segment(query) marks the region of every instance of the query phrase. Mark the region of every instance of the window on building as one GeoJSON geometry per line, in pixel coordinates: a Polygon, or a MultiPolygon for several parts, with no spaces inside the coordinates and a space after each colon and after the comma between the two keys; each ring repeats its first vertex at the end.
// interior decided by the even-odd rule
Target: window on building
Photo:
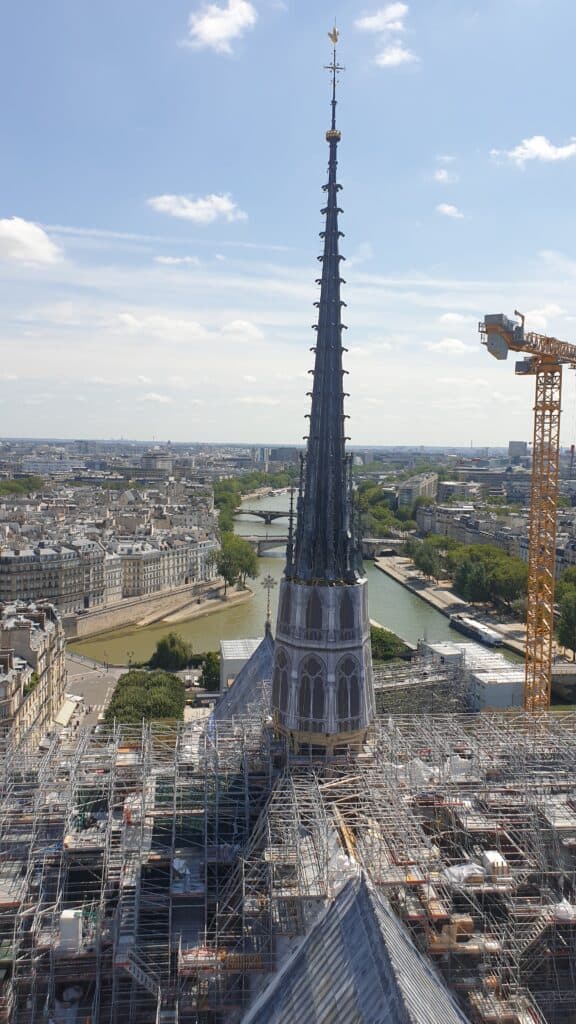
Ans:
{"type": "Polygon", "coordinates": [[[359,662],[355,657],[347,656],[340,661],[337,670],[337,705],[338,727],[339,731],[352,731],[360,727],[360,691],[359,662]]]}
{"type": "Polygon", "coordinates": [[[306,608],[306,629],[313,639],[315,633],[319,633],[322,629],[323,623],[323,609],[321,599],[316,589],[312,589],[306,608]]]}
{"type": "Polygon", "coordinates": [[[350,592],[346,589],[344,592],[340,606],[340,628],[343,630],[352,630],[355,624],[354,605],[350,592]]]}
{"type": "Polygon", "coordinates": [[[310,655],[303,660],[300,670],[298,705],[301,729],[320,732],[324,730],[325,700],[325,668],[321,660],[314,655],[310,655]]]}
{"type": "Polygon", "coordinates": [[[289,691],[289,659],[284,649],[280,647],[276,653],[273,682],[272,699],[272,705],[274,709],[278,711],[281,723],[284,724],[288,713],[289,691]]]}

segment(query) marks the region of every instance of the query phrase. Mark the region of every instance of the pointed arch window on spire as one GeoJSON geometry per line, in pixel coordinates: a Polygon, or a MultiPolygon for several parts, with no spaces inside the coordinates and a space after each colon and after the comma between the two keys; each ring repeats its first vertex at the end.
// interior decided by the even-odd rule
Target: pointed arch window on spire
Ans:
{"type": "Polygon", "coordinates": [[[348,655],[339,662],[337,669],[337,704],[338,730],[342,732],[353,731],[360,728],[360,670],[358,660],[348,655]]]}
{"type": "Polygon", "coordinates": [[[311,640],[321,640],[323,627],[323,608],[321,598],[316,589],[312,589],[306,607],[306,617],[305,621],[307,638],[311,640]]]}
{"type": "Polygon", "coordinates": [[[278,647],[276,654],[272,691],[272,708],[278,713],[279,720],[282,725],[286,724],[286,720],[288,712],[289,696],[289,682],[290,662],[287,654],[283,647],[278,647]]]}
{"type": "Polygon", "coordinates": [[[317,732],[323,732],[325,728],[325,689],[326,671],[323,662],[314,655],[309,655],[303,661],[300,668],[299,688],[298,695],[299,728],[304,731],[317,732]]]}

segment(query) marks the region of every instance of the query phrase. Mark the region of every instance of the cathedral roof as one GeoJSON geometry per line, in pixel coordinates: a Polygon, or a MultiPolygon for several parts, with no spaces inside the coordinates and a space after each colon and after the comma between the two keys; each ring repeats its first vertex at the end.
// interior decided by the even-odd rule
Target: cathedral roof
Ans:
{"type": "Polygon", "coordinates": [[[228,720],[235,716],[251,716],[257,712],[260,707],[269,713],[271,689],[271,682],[274,658],[274,640],[268,629],[266,634],[236,677],[233,683],[215,707],[212,717],[215,721],[228,720]]]}
{"type": "Polygon", "coordinates": [[[243,1024],[333,1024],[340,1021],[352,1024],[467,1024],[469,1019],[458,1007],[430,963],[416,948],[402,925],[397,919],[384,896],[361,874],[347,882],[314,924],[306,937],[291,953],[281,969],[244,1017],[243,1024]]]}

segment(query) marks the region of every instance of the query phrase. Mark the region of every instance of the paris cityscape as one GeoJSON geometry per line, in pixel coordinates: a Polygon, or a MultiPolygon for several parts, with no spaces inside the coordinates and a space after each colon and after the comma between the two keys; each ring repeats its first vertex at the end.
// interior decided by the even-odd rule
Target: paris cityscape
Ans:
{"type": "Polygon", "coordinates": [[[572,11],[565,0],[488,0],[484,9],[451,0],[361,6],[344,0],[335,11],[276,0],[102,6],[88,13],[63,0],[49,13],[26,0],[7,17],[14,46],[1,73],[9,96],[0,231],[0,935],[0,1024],[574,1024],[576,1017],[576,418],[572,232],[565,214],[576,144],[562,97],[568,94],[572,11]],[[527,72],[538,54],[545,91],[527,72]]]}

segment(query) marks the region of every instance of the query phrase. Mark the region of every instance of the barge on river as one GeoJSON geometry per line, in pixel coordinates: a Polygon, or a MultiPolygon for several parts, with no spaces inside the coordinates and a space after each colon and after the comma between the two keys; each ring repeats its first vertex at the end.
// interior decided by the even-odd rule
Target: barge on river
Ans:
{"type": "Polygon", "coordinates": [[[467,636],[488,646],[494,647],[502,644],[502,638],[500,634],[494,630],[470,616],[461,613],[451,614],[449,619],[451,627],[467,636]]]}

